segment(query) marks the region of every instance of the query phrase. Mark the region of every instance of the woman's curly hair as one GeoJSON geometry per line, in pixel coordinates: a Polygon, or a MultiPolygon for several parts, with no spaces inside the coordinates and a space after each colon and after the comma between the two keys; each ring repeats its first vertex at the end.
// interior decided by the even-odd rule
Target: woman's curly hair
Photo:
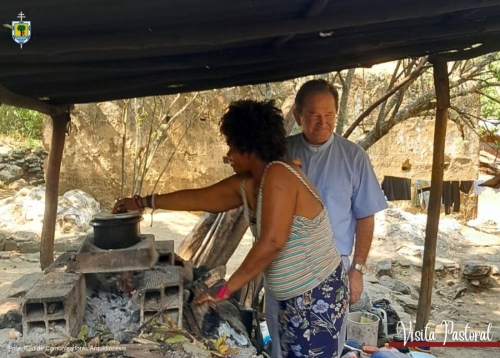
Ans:
{"type": "Polygon", "coordinates": [[[261,102],[250,100],[240,100],[231,103],[226,114],[222,117],[220,129],[221,133],[226,137],[228,143],[241,153],[253,153],[263,161],[269,162],[283,158],[285,154],[286,148],[284,121],[281,110],[275,106],[274,99],[266,102],[261,102]]]}

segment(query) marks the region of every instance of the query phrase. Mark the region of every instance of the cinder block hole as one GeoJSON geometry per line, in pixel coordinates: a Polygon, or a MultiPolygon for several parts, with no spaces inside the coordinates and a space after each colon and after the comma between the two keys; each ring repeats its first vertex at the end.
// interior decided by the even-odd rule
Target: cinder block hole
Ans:
{"type": "Polygon", "coordinates": [[[44,321],[36,321],[34,322],[27,322],[27,325],[28,335],[41,334],[45,334],[46,332],[46,326],[44,321]]]}
{"type": "MultiPolygon", "coordinates": [[[[168,315],[173,322],[177,324],[179,317],[179,310],[177,309],[167,309],[164,314],[165,315],[163,316],[168,315]]],[[[169,320],[164,318],[166,317],[163,318],[164,322],[168,321],[169,320]]]]}
{"type": "Polygon", "coordinates": [[[161,292],[156,290],[154,291],[146,291],[145,294],[145,302],[150,303],[148,302],[155,303],[160,303],[161,301],[161,292]]]}
{"type": "Polygon", "coordinates": [[[59,315],[64,313],[64,306],[63,302],[59,301],[55,301],[53,302],[48,302],[47,305],[47,313],[49,316],[52,315],[59,315]]]}
{"type": "Polygon", "coordinates": [[[146,321],[152,317],[158,312],[156,311],[147,311],[149,312],[144,312],[144,321],[146,321]]]}
{"type": "Polygon", "coordinates": [[[162,255],[161,255],[158,260],[158,263],[171,264],[173,260],[172,261],[172,257],[170,253],[162,255]]]}
{"type": "Polygon", "coordinates": [[[66,324],[66,320],[64,319],[59,319],[57,320],[50,320],[49,323],[49,333],[65,333],[67,334],[66,324]]]}
{"type": "Polygon", "coordinates": [[[45,314],[44,307],[43,303],[26,303],[26,318],[29,319],[43,319],[45,314]]]}
{"type": "Polygon", "coordinates": [[[165,287],[165,295],[169,296],[174,295],[179,295],[179,286],[173,286],[171,287],[165,287]]]}

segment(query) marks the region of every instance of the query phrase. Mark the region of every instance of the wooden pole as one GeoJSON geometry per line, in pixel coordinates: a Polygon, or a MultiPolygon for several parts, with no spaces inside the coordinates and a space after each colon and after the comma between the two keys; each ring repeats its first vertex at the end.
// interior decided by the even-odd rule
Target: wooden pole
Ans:
{"type": "Polygon", "coordinates": [[[415,331],[424,330],[430,316],[431,303],[435,266],[436,245],[441,204],[444,164],[444,156],[448,110],[450,106],[449,85],[449,81],[446,61],[440,58],[433,58],[429,60],[433,65],[434,80],[437,102],[434,141],[433,162],[431,180],[431,186],[428,211],[424,252],[420,291],[415,331]]]}
{"type": "Polygon", "coordinates": [[[40,261],[42,270],[46,269],[53,261],[55,226],[56,222],[58,199],[58,190],[60,170],[64,146],[67,125],[70,120],[70,116],[69,111],[61,114],[51,116],[52,120],[52,135],[51,144],[46,174],[45,208],[41,238],[41,242],[40,261]]]}

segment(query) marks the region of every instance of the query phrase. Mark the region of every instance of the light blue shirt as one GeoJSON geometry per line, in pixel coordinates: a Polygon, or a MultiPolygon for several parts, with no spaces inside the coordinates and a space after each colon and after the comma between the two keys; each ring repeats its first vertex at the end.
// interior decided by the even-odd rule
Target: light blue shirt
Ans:
{"type": "Polygon", "coordinates": [[[367,154],[360,146],[334,133],[327,142],[319,146],[310,145],[301,133],[287,138],[287,160],[300,158],[302,162],[301,168],[318,189],[327,208],[335,239],[336,246],[341,255],[349,256],[353,250],[356,225],[356,220],[362,218],[373,215],[379,211],[386,209],[388,206],[374,172],[367,154]]]}

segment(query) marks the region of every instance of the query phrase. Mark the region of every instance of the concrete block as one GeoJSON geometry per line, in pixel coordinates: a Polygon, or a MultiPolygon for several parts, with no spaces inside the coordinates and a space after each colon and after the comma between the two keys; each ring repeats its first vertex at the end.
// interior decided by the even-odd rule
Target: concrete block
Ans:
{"type": "Polygon", "coordinates": [[[154,235],[141,235],[142,240],[138,244],[124,249],[108,250],[100,249],[93,244],[93,234],[89,234],[80,249],[75,255],[68,265],[68,272],[97,273],[131,271],[149,270],[156,264],[159,256],[155,249],[154,240],[154,235]]]}
{"type": "Polygon", "coordinates": [[[23,333],[26,340],[30,342],[40,342],[42,338],[48,343],[55,339],[56,340],[70,336],[75,337],[78,333],[83,320],[84,311],[86,306],[85,283],[84,275],[71,273],[51,272],[43,276],[26,295],[23,310],[23,333]]]}
{"type": "MultiPolygon", "coordinates": [[[[180,268],[175,266],[160,266],[157,269],[145,272],[139,285],[138,290],[141,296],[140,323],[142,324],[160,311],[165,310],[164,315],[168,315],[176,323],[178,327],[182,327],[183,289],[180,272],[180,268]]],[[[165,317],[161,316],[157,321],[166,321],[165,317]]]]}
{"type": "Polygon", "coordinates": [[[168,240],[166,241],[156,241],[155,244],[155,248],[159,255],[158,264],[162,265],[164,264],[173,266],[174,264],[174,240],[168,240]]]}

